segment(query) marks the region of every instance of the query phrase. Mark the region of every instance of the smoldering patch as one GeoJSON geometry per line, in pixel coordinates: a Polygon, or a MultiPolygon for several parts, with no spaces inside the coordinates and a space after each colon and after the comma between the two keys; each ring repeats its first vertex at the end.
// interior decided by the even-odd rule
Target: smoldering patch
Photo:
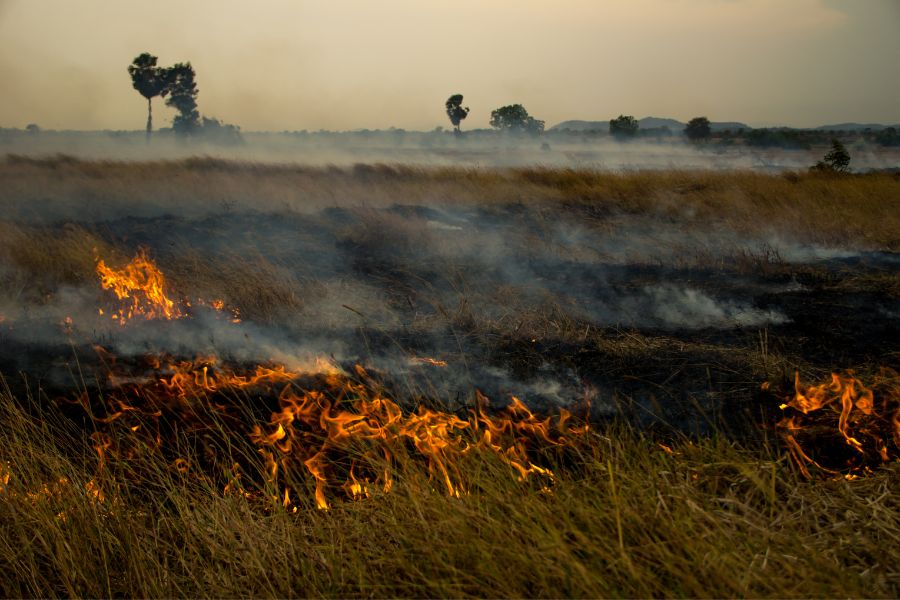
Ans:
{"type": "Polygon", "coordinates": [[[627,314],[633,315],[631,326],[661,326],[665,328],[678,328],[695,329],[702,328],[759,327],[782,324],[789,320],[786,316],[774,310],[763,310],[731,300],[725,301],[718,301],[698,289],[680,288],[670,285],[645,287],[642,296],[625,299],[622,304],[627,314]]]}

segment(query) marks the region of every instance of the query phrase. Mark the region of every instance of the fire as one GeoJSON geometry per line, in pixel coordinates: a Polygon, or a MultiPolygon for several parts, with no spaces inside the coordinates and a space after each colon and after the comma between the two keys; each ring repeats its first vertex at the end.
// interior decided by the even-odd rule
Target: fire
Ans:
{"type": "Polygon", "coordinates": [[[190,361],[171,362],[166,365],[163,372],[171,372],[170,377],[160,377],[159,382],[177,397],[184,398],[193,397],[206,393],[214,393],[218,391],[237,390],[264,383],[274,384],[290,382],[298,373],[288,371],[282,364],[270,367],[258,365],[253,372],[242,375],[226,370],[215,372],[214,368],[218,360],[214,357],[207,357],[190,361]]]}
{"type": "MultiPolygon", "coordinates": [[[[169,297],[165,277],[152,259],[148,257],[145,249],[140,248],[134,258],[120,270],[115,270],[107,266],[103,259],[97,259],[96,269],[102,289],[112,291],[120,302],[120,306],[109,313],[109,318],[123,326],[135,317],[140,316],[146,319],[159,319],[172,320],[190,316],[193,306],[190,300],[184,299],[179,302],[169,297]]],[[[194,304],[230,316],[230,321],[236,324],[242,321],[241,312],[237,307],[229,306],[220,298],[209,300],[197,298],[194,304]]],[[[98,313],[101,317],[107,314],[103,308],[98,308],[98,313]]]]}
{"type": "Polygon", "coordinates": [[[539,488],[553,484],[554,472],[541,459],[548,452],[570,446],[589,431],[564,409],[556,417],[537,417],[517,398],[496,414],[488,414],[480,406],[463,415],[421,407],[410,411],[386,396],[376,380],[359,365],[349,374],[324,361],[311,370],[289,369],[282,365],[258,365],[245,371],[222,365],[212,357],[181,362],[156,356],[146,361],[151,374],[143,378],[111,374],[109,391],[92,406],[84,394],[79,400],[94,418],[99,430],[91,437],[101,465],[119,458],[133,460],[148,454],[168,455],[171,469],[185,476],[210,476],[217,471],[232,474],[221,482],[223,493],[266,498],[295,511],[305,498],[321,509],[331,508],[336,499],[362,500],[390,492],[406,465],[421,464],[436,490],[455,498],[470,493],[463,465],[468,454],[489,453],[508,466],[512,476],[523,483],[535,479],[539,488]],[[177,443],[163,432],[173,425],[207,444],[211,435],[235,433],[254,446],[261,461],[257,469],[229,461],[228,468],[215,467],[216,458],[171,456],[177,443]],[[263,473],[262,481],[243,481],[240,474],[263,473]],[[268,403],[270,407],[267,419],[259,410],[268,403]]]}
{"type": "MultiPolygon", "coordinates": [[[[108,391],[95,408],[84,393],[79,399],[99,426],[91,437],[101,466],[114,458],[135,459],[149,453],[164,454],[172,468],[183,476],[208,476],[214,472],[232,474],[221,483],[223,492],[250,498],[266,497],[286,508],[296,510],[306,495],[319,509],[330,509],[337,496],[356,501],[391,492],[402,466],[413,463],[423,466],[436,490],[456,498],[469,493],[464,467],[468,454],[489,453],[508,466],[511,474],[520,482],[535,480],[538,487],[546,489],[556,476],[541,457],[576,443],[589,429],[564,409],[555,416],[538,417],[515,396],[504,410],[489,415],[486,400],[477,390],[473,409],[466,415],[420,407],[411,411],[389,398],[376,379],[359,365],[350,374],[325,360],[301,369],[278,364],[259,364],[248,369],[223,365],[215,356],[184,360],[147,356],[143,374],[111,372],[108,391]],[[252,444],[260,460],[256,468],[227,459],[227,469],[216,465],[221,460],[208,445],[208,439],[220,434],[236,434],[252,444]],[[173,430],[190,433],[204,448],[203,459],[177,455],[173,430]],[[253,472],[263,473],[262,481],[251,481],[253,472]]],[[[781,406],[785,416],[776,426],[795,463],[808,478],[812,467],[827,474],[854,477],[868,472],[877,464],[900,459],[900,376],[889,372],[868,386],[848,373],[834,375],[825,383],[803,387],[797,375],[793,392],[781,406]]],[[[112,291],[122,304],[110,316],[122,325],[137,316],[147,319],[177,319],[190,316],[193,308],[187,299],[178,304],[168,296],[165,277],[142,248],[127,266],[115,271],[98,258],[97,271],[103,289],[112,291]]],[[[196,300],[196,304],[223,313],[230,312],[235,323],[240,321],[238,308],[228,308],[223,300],[196,300]]],[[[429,357],[413,357],[410,363],[446,368],[447,361],[429,357]]],[[[660,444],[662,451],[673,454],[672,448],[660,444]]]]}
{"type": "MultiPolygon", "coordinates": [[[[223,299],[214,299],[208,301],[202,298],[197,298],[196,303],[199,306],[204,306],[213,310],[224,314],[228,312],[231,316],[230,321],[236,324],[242,321],[240,309],[236,307],[227,305],[223,299]]],[[[187,308],[191,308],[191,303],[188,301],[183,302],[187,308]]]]}
{"type": "Polygon", "coordinates": [[[410,359],[410,363],[417,364],[425,364],[438,367],[446,367],[448,363],[444,360],[437,359],[429,357],[414,357],[410,359]]]}
{"type": "Polygon", "coordinates": [[[107,266],[103,259],[98,259],[96,269],[103,289],[112,291],[123,304],[110,317],[123,325],[137,314],[147,319],[161,318],[170,320],[182,317],[184,315],[167,295],[165,278],[152,259],[148,257],[145,250],[141,248],[133,259],[120,270],[115,270],[107,266]]]}
{"type": "MultiPolygon", "coordinates": [[[[66,477],[60,477],[48,482],[29,482],[20,480],[13,490],[11,483],[14,478],[14,471],[11,464],[7,461],[0,461],[0,500],[7,502],[25,502],[35,505],[47,503],[54,504],[60,504],[62,499],[71,497],[78,493],[78,488],[66,477]]],[[[105,495],[95,479],[91,479],[83,487],[84,496],[90,502],[96,505],[101,505],[107,502],[105,495]]],[[[56,513],[57,520],[66,521],[68,517],[64,510],[56,513]]]]}
{"type": "Polygon", "coordinates": [[[799,373],[795,375],[794,392],[780,407],[786,414],[777,427],[792,458],[805,476],[812,477],[811,467],[833,476],[841,475],[852,478],[869,472],[878,464],[900,460],[900,376],[892,371],[886,370],[873,379],[872,385],[867,386],[850,372],[842,374],[832,373],[829,381],[814,385],[805,386],[800,383],[799,373]]]}

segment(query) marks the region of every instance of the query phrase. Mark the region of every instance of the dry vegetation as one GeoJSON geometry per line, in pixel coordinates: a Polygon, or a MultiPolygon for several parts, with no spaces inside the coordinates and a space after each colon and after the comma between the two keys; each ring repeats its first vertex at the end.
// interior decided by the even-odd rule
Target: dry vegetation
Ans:
{"type": "Polygon", "coordinates": [[[560,206],[580,212],[585,219],[601,220],[612,215],[646,214],[686,225],[723,227],[752,232],[784,231],[796,234],[802,241],[838,244],[851,243],[857,248],[898,250],[900,179],[897,174],[871,174],[852,176],[789,172],[779,176],[749,172],[685,171],[646,171],[607,173],[585,170],[532,168],[497,169],[418,168],[399,165],[360,165],[345,169],[228,162],[201,158],[175,162],[144,163],[84,162],[69,158],[34,159],[10,156],[0,166],[0,202],[7,219],[38,219],[49,213],[59,219],[138,217],[163,213],[192,217],[203,214],[246,210],[307,212],[316,208],[338,205],[384,206],[398,202],[406,204],[478,205],[482,207],[519,203],[554,212],[560,206]]]}
{"type": "MultiPolygon", "coordinates": [[[[841,176],[808,173],[638,172],[618,174],[554,169],[434,169],[362,164],[348,169],[233,163],[207,159],[152,163],[107,163],[10,157],[0,164],[0,315],[24,319],[54,308],[72,291],[96,288],[95,259],[122,266],[139,246],[149,246],[174,288],[191,297],[222,298],[250,323],[292,336],[331,333],[359,346],[362,361],[371,347],[434,352],[473,373],[481,362],[530,383],[570,370],[615,401],[617,413],[596,419],[590,433],[566,451],[540,455],[557,476],[551,486],[517,482],[508,464],[490,454],[470,453],[461,470],[468,493],[457,499],[442,492],[421,462],[405,461],[392,490],[360,502],[336,500],[329,511],[316,510],[310,493],[293,511],[282,509],[278,489],[264,489],[253,502],[223,492],[216,479],[187,477],[160,455],[110,461],[101,473],[89,437],[100,424],[73,413],[65,401],[83,392],[99,404],[109,391],[94,379],[95,362],[76,362],[93,340],[70,335],[68,356],[47,356],[46,362],[69,360],[69,387],[6,356],[24,345],[0,318],[0,344],[16,340],[0,357],[0,532],[0,596],[28,596],[631,597],[897,597],[900,593],[900,501],[895,460],[856,478],[804,477],[778,439],[771,414],[790,389],[795,369],[814,382],[833,369],[854,367],[864,380],[878,372],[897,390],[900,349],[864,307],[900,302],[900,278],[891,254],[900,251],[900,176],[888,174],[841,176]],[[571,269],[563,284],[576,289],[598,264],[610,271],[599,287],[639,291],[661,279],[720,293],[801,283],[805,291],[786,305],[775,292],[760,296],[791,313],[793,323],[731,328],[665,328],[601,322],[549,283],[536,291],[491,272],[479,277],[461,247],[507,233],[515,237],[513,251],[549,272],[571,269]],[[552,236],[562,215],[600,240],[629,230],[648,237],[619,265],[613,248],[558,244],[552,236]],[[853,264],[788,259],[765,241],[775,239],[878,254],[880,262],[853,264]],[[497,227],[478,237],[467,228],[436,230],[422,207],[474,212],[497,227]],[[712,232],[764,241],[755,247],[657,237],[669,230],[690,237],[712,232]],[[687,410],[701,426],[675,423],[687,410]],[[339,259],[352,262],[352,270],[334,272],[339,259]],[[279,221],[291,237],[275,234],[279,221]]],[[[258,471],[247,478],[263,483],[265,467],[249,440],[207,414],[212,446],[258,471]]],[[[396,390],[432,407],[451,402],[417,379],[396,390]]],[[[197,436],[186,427],[166,442],[192,460],[197,436]]],[[[250,413],[255,399],[245,394],[227,400],[250,413]]]]}
{"type": "Polygon", "coordinates": [[[674,442],[671,454],[633,429],[611,426],[593,434],[567,464],[558,466],[559,479],[548,493],[517,483],[504,464],[479,455],[464,464],[472,493],[458,500],[434,490],[426,471],[410,468],[392,492],[361,502],[341,502],[327,512],[308,507],[292,514],[275,502],[261,508],[181,476],[164,462],[141,465],[141,479],[134,480],[133,465],[123,464],[103,481],[106,490],[119,489],[115,498],[100,502],[83,488],[94,476],[91,456],[72,456],[56,444],[78,444],[77,435],[62,437],[66,425],[49,413],[41,423],[29,417],[4,393],[2,441],[9,470],[0,506],[1,554],[7,567],[0,584],[3,596],[267,596],[559,597],[660,596],[895,597],[900,583],[897,572],[898,498],[895,487],[896,467],[858,481],[805,481],[780,456],[741,448],[720,438],[674,442]]]}

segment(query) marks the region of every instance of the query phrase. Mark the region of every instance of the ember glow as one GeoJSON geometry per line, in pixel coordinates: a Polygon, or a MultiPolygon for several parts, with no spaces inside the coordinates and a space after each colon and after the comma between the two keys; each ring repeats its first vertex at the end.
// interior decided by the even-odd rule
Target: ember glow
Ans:
{"type": "Polygon", "coordinates": [[[833,373],[829,381],[814,385],[802,385],[798,373],[795,377],[794,392],[780,407],[785,414],[777,427],[794,461],[806,477],[813,477],[813,470],[827,475],[853,477],[867,474],[880,464],[892,461],[900,461],[900,376],[892,371],[883,371],[867,386],[850,372],[843,374],[833,373]]]}
{"type": "MultiPolygon", "coordinates": [[[[23,481],[17,482],[21,485],[12,486],[11,484],[16,476],[8,462],[0,462],[0,500],[8,502],[24,502],[34,505],[42,504],[61,505],[63,500],[69,499],[80,491],[67,477],[60,477],[55,480],[47,482],[23,481]],[[14,487],[19,489],[10,489],[14,487]]],[[[83,486],[83,496],[94,505],[102,505],[106,503],[105,495],[99,485],[92,479],[83,486]]],[[[67,520],[67,513],[60,509],[55,515],[57,520],[62,521],[67,520]]]]}
{"type": "Polygon", "coordinates": [[[439,367],[447,367],[447,361],[433,358],[431,357],[414,357],[409,361],[413,364],[422,364],[434,366],[439,367]]]}

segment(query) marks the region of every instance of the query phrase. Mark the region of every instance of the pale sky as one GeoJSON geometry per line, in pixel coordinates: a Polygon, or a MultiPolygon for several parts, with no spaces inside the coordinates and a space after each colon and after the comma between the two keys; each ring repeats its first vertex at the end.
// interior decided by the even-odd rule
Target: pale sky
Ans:
{"type": "MultiPolygon", "coordinates": [[[[491,109],[518,102],[549,127],[565,119],[605,120],[620,114],[743,121],[753,126],[788,125],[803,127],[846,121],[900,123],[900,0],[257,0],[0,0],[0,127],[22,127],[32,122],[49,129],[143,129],[147,103],[132,87],[125,67],[144,50],[158,56],[162,65],[189,60],[197,70],[200,112],[250,130],[387,128],[426,129],[449,125],[442,104],[452,93],[462,93],[471,111],[463,129],[487,128],[491,109]]],[[[170,125],[173,112],[159,99],[154,100],[155,126],[170,125]]]]}

